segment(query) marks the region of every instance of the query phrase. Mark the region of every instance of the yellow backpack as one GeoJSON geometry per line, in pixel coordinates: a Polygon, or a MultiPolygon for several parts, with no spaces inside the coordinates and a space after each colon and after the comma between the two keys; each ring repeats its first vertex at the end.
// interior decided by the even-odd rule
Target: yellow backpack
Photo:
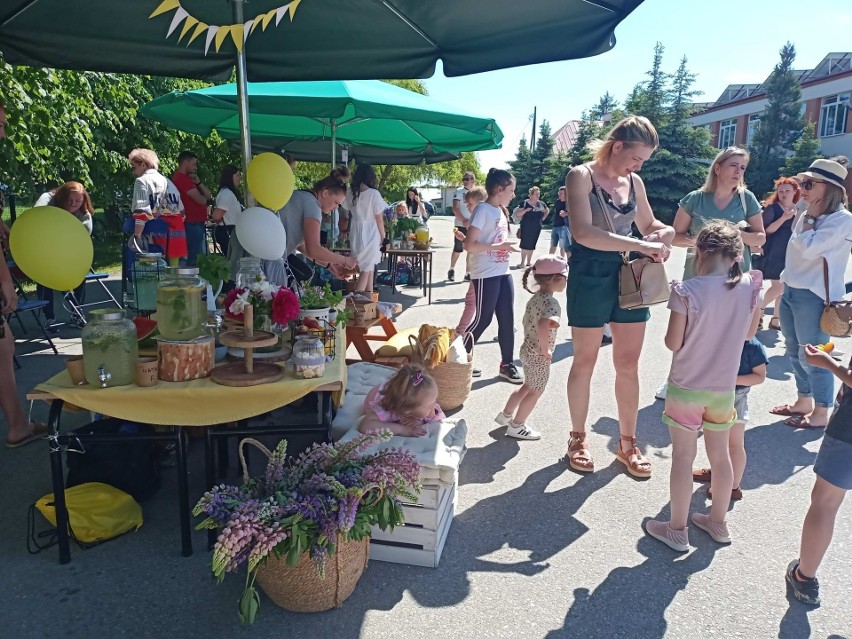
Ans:
{"type": "MultiPolygon", "coordinates": [[[[68,510],[70,534],[79,544],[95,544],[111,539],[131,530],[137,530],[143,523],[141,506],[128,494],[112,486],[101,483],[90,482],[77,485],[65,490],[66,504],[68,510]]],[[[56,515],[53,492],[39,499],[35,504],[35,508],[55,527],[56,523],[56,515]]]]}

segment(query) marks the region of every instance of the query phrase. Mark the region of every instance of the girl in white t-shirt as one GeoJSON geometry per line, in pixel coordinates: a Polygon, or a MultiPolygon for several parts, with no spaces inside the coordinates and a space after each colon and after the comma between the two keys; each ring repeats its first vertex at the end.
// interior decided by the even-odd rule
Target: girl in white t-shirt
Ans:
{"type": "MultiPolygon", "coordinates": [[[[487,200],[477,205],[472,214],[463,247],[470,253],[470,267],[471,283],[475,289],[476,314],[472,324],[467,329],[466,347],[469,353],[496,314],[498,325],[498,340],[501,352],[500,376],[513,383],[522,384],[523,379],[514,364],[514,318],[513,305],[514,297],[513,282],[509,272],[509,253],[518,251],[514,242],[510,241],[508,223],[500,207],[506,207],[515,195],[515,178],[508,171],[491,168],[486,178],[487,200]]],[[[474,368],[474,377],[479,373],[474,368]]]]}
{"type": "Polygon", "coordinates": [[[237,219],[244,207],[239,191],[242,175],[240,169],[234,165],[230,164],[224,166],[220,174],[219,189],[212,214],[213,221],[217,223],[214,232],[215,240],[220,247],[223,255],[228,255],[230,237],[235,227],[237,219]]]}

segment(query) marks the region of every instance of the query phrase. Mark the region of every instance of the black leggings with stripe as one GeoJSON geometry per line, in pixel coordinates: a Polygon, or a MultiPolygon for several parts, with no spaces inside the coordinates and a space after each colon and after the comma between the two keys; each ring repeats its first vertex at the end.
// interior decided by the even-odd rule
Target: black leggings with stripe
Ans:
{"type": "Polygon", "coordinates": [[[474,288],[476,303],[476,313],[473,321],[467,330],[469,338],[464,342],[468,352],[472,351],[474,345],[479,339],[492,320],[496,316],[498,324],[498,340],[501,352],[501,364],[511,363],[514,359],[514,313],[513,306],[514,290],[512,277],[507,274],[499,276],[470,280],[474,288]]]}

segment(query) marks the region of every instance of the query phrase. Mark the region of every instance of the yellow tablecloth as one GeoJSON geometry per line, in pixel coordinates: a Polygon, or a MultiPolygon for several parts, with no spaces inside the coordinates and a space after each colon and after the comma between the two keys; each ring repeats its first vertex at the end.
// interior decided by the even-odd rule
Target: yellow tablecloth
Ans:
{"type": "Polygon", "coordinates": [[[88,410],[130,421],[159,425],[206,426],[246,419],[282,407],[320,388],[332,388],[334,402],[338,407],[342,404],[347,378],[347,368],[345,364],[345,331],[340,330],[337,335],[336,356],[333,362],[327,363],[323,378],[304,380],[295,378],[290,370],[279,382],[246,387],[232,387],[216,384],[208,378],[184,382],[159,382],[156,386],[147,388],[131,385],[101,389],[90,385],[74,386],[67,371],[63,371],[37,386],[36,390],[48,393],[67,402],[88,410]]]}

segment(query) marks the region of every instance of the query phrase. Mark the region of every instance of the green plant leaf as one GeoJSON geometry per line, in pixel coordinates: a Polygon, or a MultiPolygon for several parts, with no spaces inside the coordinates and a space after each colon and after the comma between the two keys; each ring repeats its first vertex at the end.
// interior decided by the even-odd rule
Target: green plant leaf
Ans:
{"type": "Polygon", "coordinates": [[[259,594],[253,586],[244,590],[239,602],[238,609],[241,624],[254,624],[259,610],[260,604],[259,594]]]}

